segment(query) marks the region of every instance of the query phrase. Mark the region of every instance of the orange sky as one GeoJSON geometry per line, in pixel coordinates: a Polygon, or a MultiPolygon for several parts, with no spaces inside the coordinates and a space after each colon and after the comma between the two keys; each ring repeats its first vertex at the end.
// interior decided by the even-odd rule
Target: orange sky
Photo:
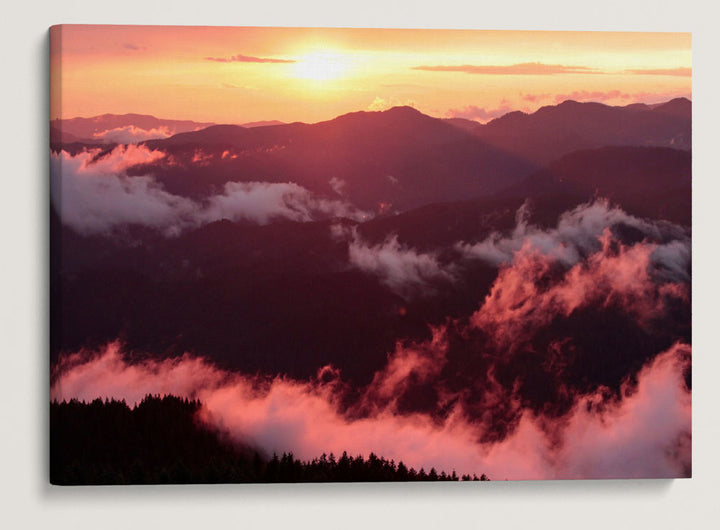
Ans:
{"type": "Polygon", "coordinates": [[[88,26],[68,25],[51,29],[51,118],[88,117],[105,113],[142,113],[159,117],[228,123],[270,120],[316,122],[357,110],[377,110],[408,103],[426,114],[439,117],[460,116],[483,121],[511,110],[529,111],[567,99],[623,105],[639,101],[653,103],[679,96],[691,97],[691,36],[687,33],[645,33],[347,29],[191,27],[173,26],[88,26]]]}

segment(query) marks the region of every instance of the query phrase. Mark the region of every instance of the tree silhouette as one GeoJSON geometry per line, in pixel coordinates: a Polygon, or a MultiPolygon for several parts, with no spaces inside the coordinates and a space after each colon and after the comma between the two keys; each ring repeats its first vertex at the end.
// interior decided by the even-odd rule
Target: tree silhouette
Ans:
{"type": "MultiPolygon", "coordinates": [[[[444,470],[439,474],[433,466],[428,474],[422,469],[417,472],[400,461],[388,460],[371,452],[366,459],[362,455],[350,456],[345,450],[338,460],[332,452],[306,462],[298,460],[291,451],[268,458],[259,449],[236,444],[196,419],[201,402],[169,396],[148,396],[132,409],[123,401],[97,399],[87,403],[76,401],[50,403],[50,481],[55,484],[128,484],[195,483],[284,482],[351,482],[459,480],[454,470],[449,476],[444,470]]],[[[479,479],[475,474],[471,480],[489,480],[483,473],[479,479]]],[[[470,475],[463,475],[462,480],[470,480],[470,475]]]]}

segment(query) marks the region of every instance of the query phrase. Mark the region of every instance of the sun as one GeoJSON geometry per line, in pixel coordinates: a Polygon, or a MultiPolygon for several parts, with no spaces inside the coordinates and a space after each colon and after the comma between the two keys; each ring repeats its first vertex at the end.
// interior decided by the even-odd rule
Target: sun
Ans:
{"type": "Polygon", "coordinates": [[[299,79],[306,79],[318,81],[325,81],[337,79],[345,74],[350,67],[349,58],[342,54],[338,53],[324,51],[309,54],[298,58],[292,69],[292,76],[299,79]]]}

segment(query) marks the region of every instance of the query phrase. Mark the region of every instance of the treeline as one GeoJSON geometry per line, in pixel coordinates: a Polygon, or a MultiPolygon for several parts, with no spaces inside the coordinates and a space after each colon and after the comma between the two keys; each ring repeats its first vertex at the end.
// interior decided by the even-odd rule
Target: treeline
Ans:
{"type": "Polygon", "coordinates": [[[401,462],[396,463],[371,453],[368,457],[323,455],[310,461],[297,460],[291,453],[266,457],[257,449],[237,444],[198,421],[195,417],[201,402],[170,396],[148,396],[132,409],[123,401],[97,399],[89,403],[76,401],[50,403],[50,482],[57,485],[109,484],[218,483],[319,482],[428,481],[489,480],[486,476],[467,475],[459,476],[452,472],[409,468],[401,462]]]}

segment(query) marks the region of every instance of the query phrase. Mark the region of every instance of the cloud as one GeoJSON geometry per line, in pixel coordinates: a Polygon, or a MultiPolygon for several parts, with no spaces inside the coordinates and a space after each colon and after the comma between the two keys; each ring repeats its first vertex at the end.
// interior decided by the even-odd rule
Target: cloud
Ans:
{"type": "Polygon", "coordinates": [[[558,103],[568,100],[581,101],[596,101],[600,102],[620,99],[625,100],[632,99],[633,95],[628,93],[624,93],[618,90],[604,91],[590,91],[583,90],[565,94],[559,94],[555,96],[555,102],[558,103]]]}
{"type": "Polygon", "coordinates": [[[341,217],[361,221],[372,216],[371,213],[359,210],[344,201],[321,198],[304,188],[294,183],[242,182],[227,182],[224,187],[224,193],[210,197],[206,202],[205,209],[197,216],[205,222],[226,219],[233,221],[245,219],[262,224],[266,224],[278,218],[301,222],[311,221],[321,217],[341,217]]]}
{"type": "Polygon", "coordinates": [[[238,54],[230,57],[205,57],[205,60],[210,61],[226,63],[234,62],[255,63],[294,63],[298,61],[294,60],[269,58],[263,58],[238,54]]]}
{"type": "MultiPolygon", "coordinates": [[[[610,478],[684,477],[691,474],[691,392],[686,383],[692,350],[673,333],[655,333],[663,325],[672,328],[678,303],[689,307],[691,248],[689,230],[663,221],[639,219],[600,199],[562,214],[553,228],[531,225],[528,204],[519,208],[513,229],[494,233],[478,243],[459,243],[448,253],[422,252],[400,243],[395,235],[378,244],[367,243],[348,222],[337,221],[329,228],[335,241],[347,241],[349,264],[370,273],[405,298],[429,293],[442,284],[454,283],[466,265],[477,260],[500,269],[488,292],[469,316],[451,318],[432,328],[430,340],[397,342],[384,363],[362,386],[352,387],[335,366],[321,366],[315,376],[302,381],[285,376],[265,377],[221,370],[206,359],[192,355],[160,360],[147,355],[129,356],[116,341],[97,351],[84,351],[62,356],[52,370],[51,399],[89,399],[110,397],[137,404],[147,393],[196,398],[204,403],[199,418],[238,440],[269,452],[292,452],[301,459],[311,459],[325,452],[380,455],[411,466],[489,475],[493,479],[610,478]],[[584,327],[598,312],[579,321],[582,329],[573,337],[555,333],[554,324],[590,307],[619,316],[646,332],[637,342],[619,332],[610,339],[599,338],[596,330],[584,327]],[[628,368],[606,387],[583,375],[566,376],[566,369],[616,358],[619,352],[628,368]],[[523,388],[530,379],[552,387],[557,397],[534,397],[537,387],[523,388]],[[595,343],[574,361],[575,348],[582,349],[580,334],[595,343]],[[445,264],[453,250],[461,260],[445,264]],[[423,395],[423,406],[414,406],[417,394],[423,395]]],[[[198,223],[239,214],[266,223],[275,215],[297,220],[313,219],[317,211],[333,216],[346,204],[322,199],[295,184],[228,183],[222,193],[203,203],[186,206],[189,218],[198,223]]],[[[127,164],[163,156],[142,146],[127,146],[100,157],[100,150],[69,161],[87,164],[85,177],[97,177],[98,166],[116,177],[127,164]]]]}
{"type": "Polygon", "coordinates": [[[536,102],[542,100],[549,99],[552,95],[548,93],[542,93],[540,94],[522,94],[522,100],[530,102],[536,102]]]}
{"type": "Polygon", "coordinates": [[[415,108],[417,105],[415,101],[408,99],[403,100],[398,98],[393,97],[387,98],[383,98],[376,96],[372,103],[367,107],[367,111],[384,111],[394,107],[401,106],[409,106],[415,108]]]}
{"type": "Polygon", "coordinates": [[[411,68],[415,70],[442,72],[459,72],[471,74],[498,75],[545,75],[568,74],[593,74],[601,72],[593,68],[582,66],[573,66],[546,64],[534,62],[509,65],[442,65],[430,66],[424,65],[411,68]]]}
{"type": "Polygon", "coordinates": [[[173,129],[172,132],[168,127],[164,126],[147,130],[129,124],[128,126],[105,130],[100,132],[93,133],[93,138],[98,139],[106,143],[132,144],[154,139],[161,139],[169,137],[176,133],[173,129]]]}
{"type": "Polygon", "coordinates": [[[662,316],[672,299],[688,299],[688,287],[680,283],[668,282],[657,285],[652,276],[652,255],[655,245],[639,243],[629,247],[619,244],[606,232],[602,238],[602,249],[568,270],[559,281],[553,279],[553,260],[526,245],[515,255],[511,265],[501,269],[498,278],[480,309],[471,316],[471,324],[489,333],[502,348],[513,349],[523,344],[540,328],[547,325],[557,316],[566,318],[579,309],[585,307],[615,308],[637,319],[642,326],[662,316]]]}
{"type": "Polygon", "coordinates": [[[686,283],[689,279],[690,256],[690,239],[683,228],[664,222],[653,223],[630,216],[618,208],[610,208],[605,200],[583,205],[561,215],[556,228],[542,229],[529,225],[527,204],[519,209],[515,228],[507,236],[494,233],[480,243],[455,245],[464,255],[502,268],[497,278],[481,307],[471,317],[471,324],[489,333],[495,343],[501,347],[511,349],[519,347],[540,328],[547,325],[557,316],[567,317],[580,308],[589,306],[616,307],[637,319],[641,325],[661,316],[671,299],[686,299],[689,295],[686,283]],[[644,235],[643,241],[625,246],[613,235],[612,228],[631,227],[644,235]],[[563,273],[558,275],[558,265],[563,273]]]}
{"type": "MultiPolygon", "coordinates": [[[[149,149],[145,146],[131,144],[118,146],[104,154],[99,148],[72,156],[65,151],[51,154],[51,194],[53,203],[64,223],[82,234],[108,233],[122,225],[141,225],[160,230],[167,235],[174,235],[187,228],[223,219],[235,221],[244,220],[265,224],[281,218],[302,222],[331,217],[343,217],[360,221],[373,215],[369,212],[361,211],[345,201],[325,198],[293,183],[243,182],[227,182],[221,192],[202,201],[196,201],[167,192],[151,175],[128,176],[127,171],[130,167],[164,160],[165,152],[149,149]]],[[[196,153],[199,162],[205,160],[204,155],[196,153]]]]}
{"type": "Polygon", "coordinates": [[[654,75],[673,76],[692,77],[692,68],[684,67],[668,69],[636,69],[626,70],[625,73],[636,75],[654,75]]]}
{"type": "Polygon", "coordinates": [[[691,476],[691,395],[683,380],[683,372],[690,367],[691,350],[689,345],[677,344],[645,365],[637,375],[637,386],[626,381],[622,389],[622,399],[616,403],[605,403],[600,392],[580,397],[564,431],[562,448],[558,452],[559,460],[565,463],[564,478],[583,478],[589,475],[598,478],[614,478],[620,476],[630,478],[691,476]],[[594,411],[605,406],[605,410],[599,414],[594,411]],[[664,448],[666,455],[660,453],[659,448],[664,448]]]}
{"type": "Polygon", "coordinates": [[[343,196],[346,185],[345,181],[336,177],[332,177],[329,182],[331,187],[336,194],[343,196]]]}
{"type": "Polygon", "coordinates": [[[350,264],[361,270],[378,276],[380,281],[402,296],[408,298],[418,294],[427,294],[435,291],[435,286],[439,283],[455,281],[455,267],[451,265],[442,265],[435,253],[423,253],[399,243],[397,236],[393,236],[387,239],[381,244],[371,245],[361,239],[355,230],[348,248],[350,264]]]}
{"type": "Polygon", "coordinates": [[[51,154],[51,195],[52,201],[63,222],[82,234],[87,234],[107,232],[117,225],[138,224],[160,229],[168,229],[194,213],[196,207],[190,200],[170,194],[164,190],[149,176],[126,177],[125,170],[134,165],[154,162],[166,156],[162,152],[131,144],[127,146],[118,146],[102,157],[99,150],[85,151],[73,157],[64,151],[51,154]]]}
{"type": "Polygon", "coordinates": [[[442,420],[423,413],[396,413],[392,400],[374,398],[391,396],[418,375],[428,381],[435,377],[445,344],[442,332],[437,330],[431,342],[406,348],[399,345],[361,397],[378,404],[364,415],[350,415],[342,410],[343,384],[337,371],[330,367],[321,368],[316,378],[302,381],[280,376],[270,379],[223,371],[203,359],[187,355],[173,359],[130,362],[116,341],[98,352],[84,351],[61,358],[54,370],[50,395],[53,400],[112,398],[136,404],[147,394],[169,394],[201,400],[200,419],[240,440],[274,453],[291,452],[301,459],[311,459],[324,452],[363,454],[374,453],[419,469],[433,467],[465,473],[487,473],[492,479],[615,478],[650,478],[690,476],[691,396],[682,376],[689,365],[691,352],[688,345],[678,344],[646,363],[633,379],[626,380],[618,399],[609,399],[603,389],[576,396],[571,412],[559,418],[542,416],[523,409],[515,429],[502,439],[483,443],[483,426],[468,419],[459,404],[442,420]]]}
{"type": "Polygon", "coordinates": [[[437,378],[445,365],[448,346],[447,330],[445,326],[432,328],[432,339],[424,343],[404,345],[399,341],[393,354],[388,356],[387,366],[375,373],[371,382],[365,391],[358,408],[364,411],[372,410],[376,413],[386,412],[398,413],[398,402],[412,385],[424,384],[437,378]]]}
{"type": "MultiPolygon", "coordinates": [[[[682,257],[675,256],[676,260],[671,260],[665,265],[679,273],[678,280],[685,280],[688,276],[683,272],[689,265],[690,236],[684,228],[663,221],[652,222],[629,215],[618,207],[612,207],[606,199],[599,199],[593,202],[582,204],[560,215],[556,228],[542,228],[529,223],[531,205],[527,201],[517,210],[515,227],[508,233],[493,232],[481,242],[471,244],[467,243],[459,243],[455,247],[467,257],[479,259],[491,265],[498,266],[512,262],[516,253],[526,246],[567,266],[573,265],[589,254],[601,249],[601,237],[608,228],[615,229],[621,226],[630,227],[638,231],[648,238],[665,243],[674,249],[683,248],[682,257]]],[[[656,256],[674,253],[661,244],[656,250],[656,256]]]]}
{"type": "Polygon", "coordinates": [[[489,110],[473,105],[469,105],[463,108],[457,109],[450,109],[445,113],[445,117],[450,118],[461,118],[479,121],[483,123],[506,114],[514,109],[504,102],[503,102],[499,108],[489,110]]]}

